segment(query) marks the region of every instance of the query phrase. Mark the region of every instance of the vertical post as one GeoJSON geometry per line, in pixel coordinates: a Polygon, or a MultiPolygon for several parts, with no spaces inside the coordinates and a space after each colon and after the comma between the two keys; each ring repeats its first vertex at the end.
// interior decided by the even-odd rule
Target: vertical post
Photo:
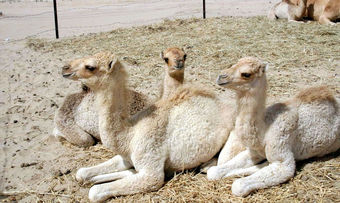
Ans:
{"type": "Polygon", "coordinates": [[[54,12],[55,26],[56,39],[58,39],[59,38],[58,25],[57,11],[57,7],[56,0],[53,0],[54,8],[54,12]]]}
{"type": "Polygon", "coordinates": [[[203,0],[203,19],[207,18],[206,17],[206,11],[205,4],[205,0],[203,0]]]}

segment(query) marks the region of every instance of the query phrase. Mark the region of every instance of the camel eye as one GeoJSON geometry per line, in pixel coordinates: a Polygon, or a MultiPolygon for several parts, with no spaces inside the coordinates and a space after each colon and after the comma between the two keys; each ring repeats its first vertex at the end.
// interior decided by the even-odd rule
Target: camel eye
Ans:
{"type": "Polygon", "coordinates": [[[251,74],[249,73],[242,73],[241,76],[245,78],[250,78],[251,76],[251,74]]]}
{"type": "Polygon", "coordinates": [[[97,68],[92,66],[86,65],[85,68],[86,69],[92,72],[93,71],[97,68]]]}
{"type": "Polygon", "coordinates": [[[167,64],[169,59],[168,58],[164,58],[164,60],[167,64]]]}

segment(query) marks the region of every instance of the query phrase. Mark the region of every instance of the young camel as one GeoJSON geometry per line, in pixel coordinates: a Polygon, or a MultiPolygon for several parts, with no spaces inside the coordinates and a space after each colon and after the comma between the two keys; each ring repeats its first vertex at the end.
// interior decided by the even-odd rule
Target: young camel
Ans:
{"type": "Polygon", "coordinates": [[[339,103],[326,87],[316,87],[307,89],[302,91],[289,101],[282,103],[277,103],[265,109],[266,93],[267,83],[265,69],[265,64],[255,58],[248,57],[242,59],[236,64],[229,69],[225,70],[218,78],[217,83],[221,86],[234,90],[237,94],[238,112],[234,131],[236,135],[247,148],[225,164],[213,167],[208,170],[208,179],[215,180],[235,175],[250,175],[250,176],[238,179],[232,184],[232,193],[238,196],[245,196],[256,189],[265,188],[283,183],[294,176],[295,168],[295,162],[313,157],[319,157],[338,150],[340,147],[340,114],[339,103]],[[269,161],[259,165],[255,165],[266,159],[269,161]]]}
{"type": "Polygon", "coordinates": [[[184,81],[184,72],[186,56],[187,56],[183,49],[180,49],[175,47],[173,48],[169,48],[161,52],[161,58],[165,61],[166,65],[164,78],[163,83],[163,87],[161,90],[161,99],[166,99],[176,91],[178,87],[182,85],[184,81]]]}
{"type": "Polygon", "coordinates": [[[93,167],[78,169],[76,177],[79,182],[103,183],[91,187],[88,198],[92,201],[102,201],[113,196],[126,195],[157,190],[163,185],[165,174],[192,168],[210,160],[222,147],[228,137],[230,129],[228,114],[231,109],[224,109],[212,92],[187,85],[182,85],[167,99],[162,99],[132,117],[128,119],[126,100],[130,91],[126,86],[127,74],[123,65],[114,56],[110,62],[99,64],[89,57],[89,61],[93,61],[91,71],[84,72],[84,68],[70,64],[69,68],[64,72],[69,78],[81,81],[93,91],[99,120],[99,131],[103,144],[119,155],[103,163],[93,167]]]}
{"type": "MultiPolygon", "coordinates": [[[[164,76],[163,85],[163,89],[161,89],[161,99],[168,99],[177,89],[179,86],[183,85],[184,79],[185,63],[187,55],[183,49],[178,48],[174,47],[175,48],[169,48],[161,52],[161,58],[165,61],[166,65],[164,76]]],[[[226,144],[221,151],[217,159],[213,159],[206,163],[201,166],[201,172],[206,172],[208,168],[217,163],[219,165],[224,163],[228,161],[238,153],[245,149],[240,143],[236,143],[236,140],[232,138],[229,138],[226,144]]],[[[224,108],[228,108],[230,111],[228,115],[230,121],[227,123],[229,124],[228,129],[233,127],[234,119],[236,117],[235,112],[233,108],[234,104],[229,101],[223,104],[224,108]]]]}
{"type": "MultiPolygon", "coordinates": [[[[61,137],[65,139],[69,142],[78,146],[84,147],[91,146],[95,143],[95,138],[101,141],[98,126],[98,114],[95,108],[95,99],[93,91],[85,85],[82,85],[82,91],[67,96],[61,106],[57,111],[54,119],[55,127],[53,132],[56,137],[61,137]]],[[[105,61],[104,58],[110,59],[111,54],[107,52],[102,52],[95,55],[90,59],[88,57],[75,60],[69,65],[64,66],[62,69],[62,73],[63,77],[71,79],[70,75],[68,73],[70,67],[79,69],[83,68],[82,73],[85,75],[93,70],[92,63],[98,64],[105,61]]],[[[128,109],[130,115],[133,115],[144,108],[147,103],[147,97],[135,91],[131,90],[129,94],[128,103],[129,104],[128,109]]]]}
{"type": "Polygon", "coordinates": [[[290,21],[300,21],[304,17],[308,17],[314,20],[319,22],[321,24],[329,24],[331,25],[335,23],[331,22],[340,19],[340,0],[282,0],[282,2],[275,4],[268,14],[268,18],[271,19],[286,18],[290,21]]]}

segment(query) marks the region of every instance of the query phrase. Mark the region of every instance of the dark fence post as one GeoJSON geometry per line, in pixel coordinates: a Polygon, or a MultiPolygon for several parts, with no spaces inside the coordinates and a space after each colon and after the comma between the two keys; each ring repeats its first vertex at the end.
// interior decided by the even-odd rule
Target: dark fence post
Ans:
{"type": "Polygon", "coordinates": [[[207,18],[206,17],[206,11],[205,4],[205,0],[203,0],[203,19],[207,18]]]}
{"type": "Polygon", "coordinates": [[[56,0],[53,0],[54,8],[54,12],[55,26],[56,39],[58,39],[59,38],[58,25],[57,11],[57,7],[56,0]]]}

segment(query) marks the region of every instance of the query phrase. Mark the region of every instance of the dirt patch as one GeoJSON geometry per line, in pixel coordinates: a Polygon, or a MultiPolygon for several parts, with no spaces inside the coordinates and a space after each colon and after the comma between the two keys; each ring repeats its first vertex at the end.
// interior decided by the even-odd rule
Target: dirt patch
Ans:
{"type": "MultiPolygon", "coordinates": [[[[282,21],[269,21],[263,17],[246,18],[230,17],[204,19],[195,19],[168,21],[153,25],[123,29],[118,29],[108,32],[58,40],[29,39],[24,44],[15,43],[0,51],[0,63],[5,68],[1,75],[1,130],[3,151],[0,155],[2,168],[0,177],[1,189],[0,199],[4,201],[19,200],[26,202],[38,201],[87,202],[88,186],[80,186],[74,178],[76,170],[81,167],[97,164],[113,156],[113,153],[99,145],[84,149],[65,143],[61,143],[50,136],[53,129],[54,112],[66,95],[80,89],[79,84],[62,78],[59,73],[62,65],[69,60],[101,51],[112,51],[122,59],[129,67],[129,86],[146,94],[154,100],[158,95],[163,71],[163,63],[158,54],[164,49],[171,46],[183,47],[188,54],[185,82],[197,82],[214,88],[217,93],[224,94],[224,90],[215,85],[216,77],[222,69],[245,56],[255,56],[270,63],[268,74],[269,86],[269,104],[275,99],[283,100],[295,94],[299,88],[317,85],[329,85],[339,98],[340,92],[340,26],[321,26],[316,23],[301,24],[282,21]]],[[[206,180],[205,175],[192,171],[180,173],[171,178],[160,191],[115,198],[110,201],[174,201],[178,202],[199,201],[234,201],[259,202],[288,201],[339,202],[340,159],[337,153],[322,159],[314,159],[299,163],[296,176],[287,183],[259,191],[245,198],[238,198],[232,195],[230,190],[233,179],[211,182],[206,180]]]]}

